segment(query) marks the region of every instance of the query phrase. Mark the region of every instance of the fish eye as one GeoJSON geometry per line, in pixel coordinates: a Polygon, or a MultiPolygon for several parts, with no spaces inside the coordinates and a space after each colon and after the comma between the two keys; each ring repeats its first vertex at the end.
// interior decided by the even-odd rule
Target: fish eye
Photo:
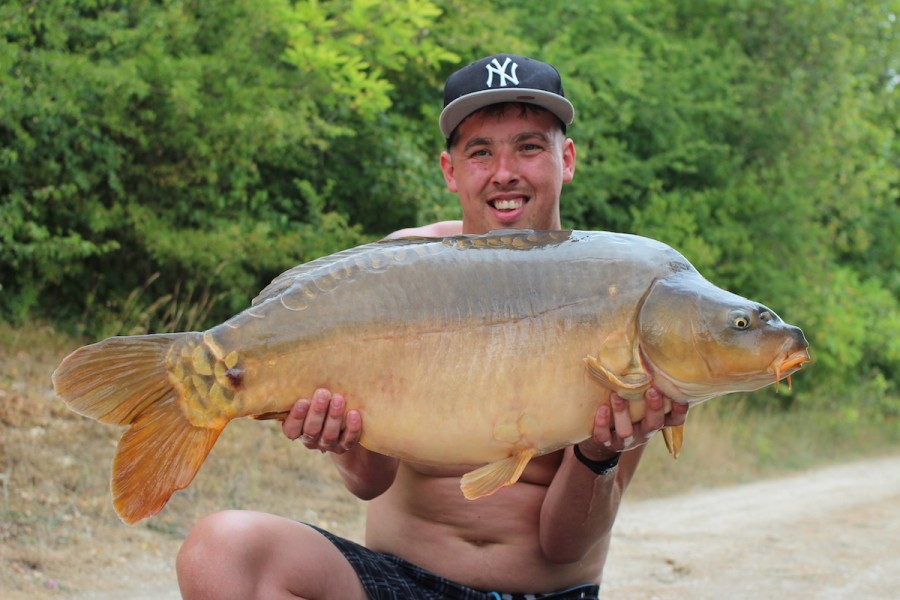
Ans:
{"type": "Polygon", "coordinates": [[[735,311],[731,316],[732,328],[739,330],[744,330],[748,329],[751,325],[751,320],[748,314],[742,311],[735,311]]]}

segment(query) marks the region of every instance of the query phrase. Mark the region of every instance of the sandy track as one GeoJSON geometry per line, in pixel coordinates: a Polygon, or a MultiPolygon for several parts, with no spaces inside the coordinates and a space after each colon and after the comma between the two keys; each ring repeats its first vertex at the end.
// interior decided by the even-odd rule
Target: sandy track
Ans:
{"type": "Polygon", "coordinates": [[[627,503],[621,508],[605,576],[603,596],[606,600],[760,598],[879,599],[900,598],[900,456],[831,467],[773,480],[655,500],[627,503]]]}

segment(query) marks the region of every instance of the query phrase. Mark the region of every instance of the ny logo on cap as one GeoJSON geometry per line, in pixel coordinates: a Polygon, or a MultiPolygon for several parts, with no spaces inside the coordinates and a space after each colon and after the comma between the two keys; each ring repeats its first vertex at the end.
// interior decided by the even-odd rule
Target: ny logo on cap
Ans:
{"type": "Polygon", "coordinates": [[[518,85],[519,83],[516,73],[518,65],[507,56],[505,62],[501,65],[496,57],[491,62],[485,66],[488,73],[486,85],[490,88],[493,82],[493,77],[496,73],[499,79],[499,87],[506,87],[508,82],[514,85],[518,85]],[[512,66],[511,72],[507,74],[507,70],[510,66],[510,62],[512,66]]]}

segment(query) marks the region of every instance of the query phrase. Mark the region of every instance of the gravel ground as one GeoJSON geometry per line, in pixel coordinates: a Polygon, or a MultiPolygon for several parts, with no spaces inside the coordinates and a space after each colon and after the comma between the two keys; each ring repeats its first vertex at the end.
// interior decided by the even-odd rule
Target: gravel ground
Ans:
{"type": "Polygon", "coordinates": [[[849,598],[884,599],[900,598],[900,456],[832,467],[741,486],[628,504],[622,506],[606,571],[603,596],[606,600],[760,598],[844,599],[849,598]]]}

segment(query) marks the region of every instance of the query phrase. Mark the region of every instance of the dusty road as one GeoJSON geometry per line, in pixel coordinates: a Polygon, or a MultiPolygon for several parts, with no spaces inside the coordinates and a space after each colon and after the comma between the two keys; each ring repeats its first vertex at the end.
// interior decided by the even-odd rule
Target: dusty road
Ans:
{"type": "Polygon", "coordinates": [[[616,527],[611,555],[607,564],[602,596],[607,600],[776,598],[783,599],[900,599],[900,457],[832,467],[784,478],[723,489],[623,505],[616,527]]]}
{"type": "MultiPolygon", "coordinates": [[[[621,511],[603,585],[603,600],[756,599],[900,599],[900,456],[844,465],[762,482],[647,501],[626,502],[621,511]]],[[[179,598],[170,561],[162,557],[133,568],[130,580],[147,582],[124,594],[81,594],[78,599],[107,600],[126,598],[145,600],[173,600],[179,598]]]]}

